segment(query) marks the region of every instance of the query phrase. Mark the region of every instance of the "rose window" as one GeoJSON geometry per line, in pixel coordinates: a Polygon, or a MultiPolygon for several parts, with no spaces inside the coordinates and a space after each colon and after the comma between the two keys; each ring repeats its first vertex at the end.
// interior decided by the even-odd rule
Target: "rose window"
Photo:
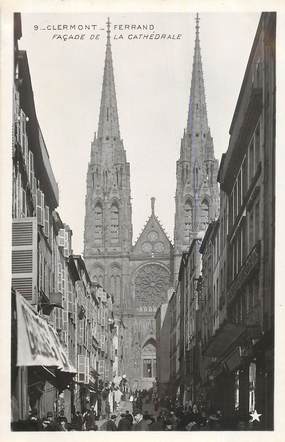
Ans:
{"type": "Polygon", "coordinates": [[[161,302],[165,301],[168,288],[169,288],[169,273],[166,269],[161,266],[157,264],[150,264],[143,267],[138,273],[135,279],[135,289],[136,301],[138,305],[143,305],[147,306],[154,305],[158,306],[161,302]]]}

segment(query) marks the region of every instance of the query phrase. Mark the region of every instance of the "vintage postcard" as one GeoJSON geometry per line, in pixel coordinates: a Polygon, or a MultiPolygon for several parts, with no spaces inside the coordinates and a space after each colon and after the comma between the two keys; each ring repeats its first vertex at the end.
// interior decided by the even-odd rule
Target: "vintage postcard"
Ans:
{"type": "Polygon", "coordinates": [[[273,2],[253,9],[202,2],[191,5],[156,2],[131,8],[123,2],[104,6],[97,2],[73,4],[42,2],[37,6],[18,2],[2,8],[1,153],[3,221],[3,254],[1,269],[6,293],[2,311],[4,328],[12,331],[2,347],[9,361],[2,374],[7,378],[3,414],[11,438],[27,432],[70,431],[98,431],[97,437],[109,437],[108,431],[174,431],[179,438],[186,431],[211,432],[211,440],[228,437],[246,440],[255,436],[282,441],[282,384],[280,328],[283,305],[279,296],[281,247],[276,235],[282,215],[282,162],[285,155],[277,149],[285,132],[281,122],[284,88],[284,12],[273,2]]]}

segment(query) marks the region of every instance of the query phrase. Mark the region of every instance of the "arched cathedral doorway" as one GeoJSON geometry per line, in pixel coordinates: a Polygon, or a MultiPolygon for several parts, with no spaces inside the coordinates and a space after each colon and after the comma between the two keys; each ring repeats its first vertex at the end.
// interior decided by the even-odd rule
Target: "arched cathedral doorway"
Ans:
{"type": "Polygon", "coordinates": [[[142,348],[141,357],[141,361],[142,383],[142,388],[147,390],[151,388],[155,379],[156,375],[156,342],[154,338],[149,338],[144,344],[142,348]]]}

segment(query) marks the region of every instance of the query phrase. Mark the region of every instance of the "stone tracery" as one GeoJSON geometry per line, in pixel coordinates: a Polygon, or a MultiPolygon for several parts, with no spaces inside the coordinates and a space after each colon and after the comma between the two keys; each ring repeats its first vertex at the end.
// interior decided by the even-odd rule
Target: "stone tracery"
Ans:
{"type": "Polygon", "coordinates": [[[169,272],[165,268],[158,264],[149,264],[140,269],[135,279],[135,292],[137,305],[149,306],[150,305],[158,305],[165,300],[166,294],[169,287],[169,272]]]}

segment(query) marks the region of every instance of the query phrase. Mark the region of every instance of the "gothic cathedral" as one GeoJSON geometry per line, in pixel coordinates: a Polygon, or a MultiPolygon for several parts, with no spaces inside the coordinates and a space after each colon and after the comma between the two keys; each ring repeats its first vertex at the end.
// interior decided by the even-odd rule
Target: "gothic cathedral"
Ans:
{"type": "Polygon", "coordinates": [[[155,313],[158,306],[163,302],[167,301],[168,293],[175,284],[182,252],[189,247],[192,239],[201,231],[205,231],[208,223],[218,215],[218,196],[217,175],[218,163],[214,156],[213,142],[208,124],[199,38],[199,19],[197,15],[196,20],[196,35],[187,127],[182,138],[180,156],[176,168],[177,181],[174,244],[168,238],[155,213],[155,198],[151,198],[151,211],[143,230],[135,244],[132,241],[132,218],[130,176],[130,165],[127,161],[125,149],[120,134],[110,38],[110,22],[107,23],[107,40],[98,130],[91,145],[91,155],[88,167],[84,240],[84,257],[91,279],[99,283],[114,297],[115,315],[123,320],[125,328],[123,355],[124,373],[133,389],[151,388],[156,375],[156,346],[155,313]]]}

